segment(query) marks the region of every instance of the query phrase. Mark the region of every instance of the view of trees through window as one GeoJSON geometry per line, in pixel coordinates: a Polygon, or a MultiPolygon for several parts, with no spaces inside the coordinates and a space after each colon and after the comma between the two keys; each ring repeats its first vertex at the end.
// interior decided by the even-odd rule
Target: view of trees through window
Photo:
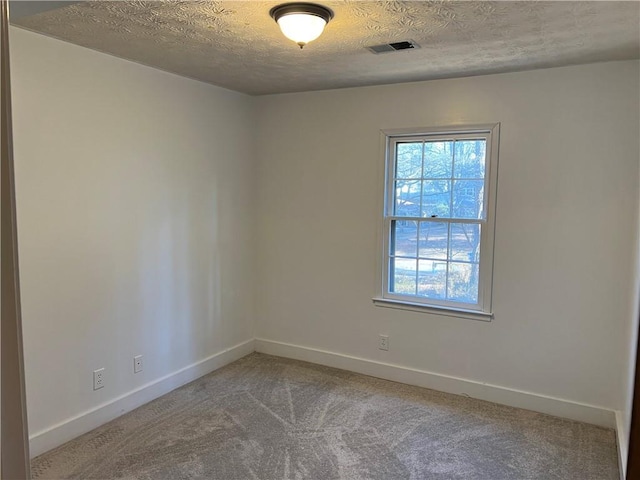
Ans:
{"type": "Polygon", "coordinates": [[[486,139],[466,138],[434,141],[398,141],[395,145],[395,158],[393,184],[393,210],[391,217],[389,264],[389,291],[396,294],[418,296],[430,299],[474,304],[478,302],[480,247],[481,230],[484,219],[484,184],[486,156],[486,139]]]}

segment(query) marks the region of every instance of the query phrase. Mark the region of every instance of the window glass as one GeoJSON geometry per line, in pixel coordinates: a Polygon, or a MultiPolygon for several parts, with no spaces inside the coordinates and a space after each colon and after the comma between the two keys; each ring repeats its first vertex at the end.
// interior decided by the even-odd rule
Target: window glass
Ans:
{"type": "Polygon", "coordinates": [[[493,240],[493,220],[486,202],[495,201],[495,192],[486,192],[490,184],[487,174],[497,168],[497,156],[491,152],[491,139],[498,126],[493,126],[485,130],[463,129],[454,132],[408,133],[411,138],[405,140],[402,135],[388,137],[389,144],[387,173],[391,176],[386,183],[393,190],[385,195],[389,200],[385,217],[387,232],[383,297],[442,308],[461,308],[484,311],[489,310],[493,246],[485,244],[493,240]]]}

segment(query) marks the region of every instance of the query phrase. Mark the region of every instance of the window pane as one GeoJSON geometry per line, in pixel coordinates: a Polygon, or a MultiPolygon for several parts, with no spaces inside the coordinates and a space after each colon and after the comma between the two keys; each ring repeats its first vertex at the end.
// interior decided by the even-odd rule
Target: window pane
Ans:
{"type": "Polygon", "coordinates": [[[478,303],[481,296],[489,300],[493,262],[491,249],[483,251],[487,258],[481,257],[481,237],[488,229],[493,230],[493,214],[487,207],[495,201],[493,179],[490,190],[486,182],[491,164],[492,179],[497,172],[496,153],[490,146],[493,133],[499,131],[497,126],[489,128],[467,127],[448,132],[441,130],[430,132],[417,131],[388,136],[386,172],[392,178],[386,177],[384,223],[388,229],[385,239],[387,264],[382,276],[387,289],[382,295],[399,301],[452,309],[465,309],[490,308],[489,302],[478,303]],[[480,265],[482,261],[483,282],[486,276],[488,284],[480,286],[480,265]]]}
{"type": "Polygon", "coordinates": [[[415,142],[411,143],[396,143],[396,178],[420,178],[422,175],[422,142],[415,142]]]}
{"type": "Polygon", "coordinates": [[[449,264],[447,299],[453,301],[467,303],[476,304],[478,300],[478,264],[466,264],[451,262],[449,264]]]}
{"type": "Polygon", "coordinates": [[[465,224],[453,223],[451,225],[450,254],[449,258],[453,260],[475,262],[479,262],[480,246],[480,224],[465,224]]]}
{"type": "Polygon", "coordinates": [[[416,293],[416,259],[392,258],[390,260],[390,281],[389,290],[393,293],[415,295],[416,293]]]}
{"type": "Polygon", "coordinates": [[[484,181],[480,180],[455,180],[453,190],[453,218],[457,218],[478,219],[483,218],[484,213],[483,209],[484,181]]]}
{"type": "Polygon", "coordinates": [[[417,248],[417,222],[411,221],[393,221],[391,227],[392,239],[390,253],[394,256],[404,256],[415,257],[417,248]]]}
{"type": "Polygon", "coordinates": [[[451,196],[450,192],[451,184],[450,180],[424,180],[423,185],[422,210],[422,216],[429,217],[435,216],[442,217],[449,217],[451,211],[450,206],[451,196]]]}
{"type": "Polygon", "coordinates": [[[432,299],[437,299],[444,300],[446,297],[446,261],[419,260],[418,283],[418,290],[417,294],[432,299]]]}
{"type": "Polygon", "coordinates": [[[485,172],[486,140],[467,140],[455,142],[455,158],[454,177],[459,178],[474,178],[483,179],[485,172]]]}
{"type": "Polygon", "coordinates": [[[400,180],[395,182],[395,210],[394,214],[397,216],[405,216],[420,217],[420,181],[404,181],[400,180]]]}
{"type": "Polygon", "coordinates": [[[451,178],[452,174],[452,167],[453,159],[452,150],[453,142],[449,141],[439,142],[425,142],[424,147],[424,178],[451,178]]]}
{"type": "Polygon", "coordinates": [[[420,222],[419,243],[419,256],[429,258],[447,260],[448,233],[448,224],[443,222],[420,222]]]}

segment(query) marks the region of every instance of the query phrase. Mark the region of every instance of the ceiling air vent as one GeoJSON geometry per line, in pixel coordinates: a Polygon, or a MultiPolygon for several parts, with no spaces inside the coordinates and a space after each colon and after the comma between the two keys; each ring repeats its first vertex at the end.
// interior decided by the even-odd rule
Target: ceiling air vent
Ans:
{"type": "Polygon", "coordinates": [[[365,47],[373,53],[376,54],[391,52],[402,50],[420,48],[418,44],[413,41],[409,40],[410,41],[405,41],[386,44],[377,45],[365,47]]]}

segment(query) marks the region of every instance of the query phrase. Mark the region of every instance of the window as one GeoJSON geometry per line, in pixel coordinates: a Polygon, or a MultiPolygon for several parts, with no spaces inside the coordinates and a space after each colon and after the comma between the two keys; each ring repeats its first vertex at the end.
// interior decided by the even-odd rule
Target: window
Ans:
{"type": "Polygon", "coordinates": [[[386,165],[382,272],[380,280],[382,291],[373,301],[382,306],[398,306],[402,308],[437,309],[442,313],[486,319],[491,316],[491,293],[493,258],[493,243],[499,125],[410,131],[384,132],[386,165]]]}

